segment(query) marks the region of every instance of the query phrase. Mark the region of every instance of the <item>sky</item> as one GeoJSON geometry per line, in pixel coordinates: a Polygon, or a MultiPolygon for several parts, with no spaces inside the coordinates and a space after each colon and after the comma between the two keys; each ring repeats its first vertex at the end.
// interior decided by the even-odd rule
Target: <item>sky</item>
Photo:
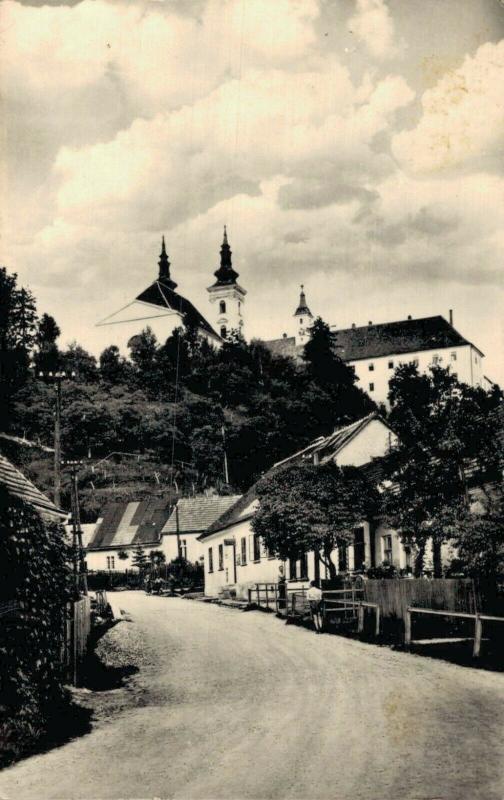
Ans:
{"type": "Polygon", "coordinates": [[[218,263],[223,224],[227,224],[234,264],[246,294],[245,335],[271,339],[293,330],[293,316],[303,282],[311,312],[340,327],[454,312],[454,326],[486,354],[485,374],[504,385],[503,264],[504,240],[504,4],[496,0],[155,0],[5,1],[0,6],[0,87],[3,97],[2,172],[1,262],[36,294],[39,311],[51,313],[62,327],[62,343],[76,340],[97,355],[113,339],[110,328],[95,328],[96,322],[125,305],[156,277],[161,235],[165,235],[174,277],[181,293],[210,315],[207,291],[218,263]]]}

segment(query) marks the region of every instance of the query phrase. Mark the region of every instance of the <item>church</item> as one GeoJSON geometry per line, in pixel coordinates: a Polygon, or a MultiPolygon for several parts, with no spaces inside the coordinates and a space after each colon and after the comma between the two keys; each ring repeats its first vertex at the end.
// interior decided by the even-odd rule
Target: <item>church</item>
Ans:
{"type": "MultiPolygon", "coordinates": [[[[460,334],[454,327],[451,309],[447,319],[440,315],[415,319],[410,316],[398,321],[358,326],[342,329],[331,326],[335,336],[336,353],[354,370],[360,387],[377,403],[387,403],[390,379],[399,365],[414,362],[421,372],[426,372],[432,364],[447,367],[462,382],[489,390],[493,384],[484,374],[483,363],[484,355],[479,348],[460,334]]],[[[152,329],[159,342],[164,342],[176,328],[188,324],[197,329],[200,336],[218,348],[232,331],[238,331],[244,336],[244,305],[247,292],[238,282],[239,275],[233,267],[226,226],[220,252],[220,265],[214,273],[215,281],[207,288],[210,306],[209,320],[190,301],[177,291],[177,284],[171,276],[171,268],[163,236],[157,278],[132,301],[121,309],[99,322],[98,326],[110,326],[110,342],[125,352],[130,339],[148,326],[152,329]]],[[[293,335],[284,334],[281,338],[263,342],[272,353],[301,360],[304,346],[309,339],[314,318],[302,284],[298,303],[293,314],[293,335]]]]}
{"type": "Polygon", "coordinates": [[[214,346],[220,346],[231,330],[238,330],[243,334],[244,325],[243,316],[243,308],[246,292],[237,282],[239,275],[232,267],[232,253],[228,240],[226,226],[220,253],[220,265],[214,274],[216,280],[208,287],[212,323],[190,301],[177,291],[178,284],[171,277],[171,267],[163,236],[157,278],[133,300],[125,306],[97,323],[97,327],[109,326],[110,332],[110,342],[126,353],[129,340],[147,327],[152,330],[159,342],[163,343],[172,333],[174,329],[188,324],[195,328],[200,336],[214,346]]]}

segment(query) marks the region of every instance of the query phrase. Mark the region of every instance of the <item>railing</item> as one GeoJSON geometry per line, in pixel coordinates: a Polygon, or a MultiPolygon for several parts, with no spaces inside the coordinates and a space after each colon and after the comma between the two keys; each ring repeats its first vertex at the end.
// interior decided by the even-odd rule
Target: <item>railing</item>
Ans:
{"type": "Polygon", "coordinates": [[[248,589],[248,600],[250,604],[255,604],[260,608],[264,608],[267,610],[273,610],[278,613],[282,605],[282,599],[279,595],[279,588],[277,583],[271,582],[267,583],[258,583],[248,589]]]}
{"type": "Polygon", "coordinates": [[[404,643],[407,648],[412,645],[412,613],[474,620],[475,624],[473,655],[474,658],[480,657],[483,628],[483,621],[504,622],[504,617],[500,617],[486,614],[459,612],[412,607],[408,607],[406,610],[404,643]]]}

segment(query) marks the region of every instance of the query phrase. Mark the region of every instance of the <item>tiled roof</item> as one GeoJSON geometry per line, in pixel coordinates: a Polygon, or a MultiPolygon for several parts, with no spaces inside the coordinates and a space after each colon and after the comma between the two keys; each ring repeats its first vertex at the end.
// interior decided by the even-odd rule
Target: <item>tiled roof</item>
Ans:
{"type": "Polygon", "coordinates": [[[169,517],[173,506],[170,497],[161,497],[155,496],[141,501],[112,503],[106,509],[102,520],[97,526],[88,547],[91,550],[114,547],[136,546],[150,544],[155,545],[160,543],[161,531],[169,517]]]}
{"type": "MultiPolygon", "coordinates": [[[[441,316],[435,316],[418,319],[410,319],[387,323],[337,330],[332,330],[335,335],[336,351],[344,361],[355,361],[363,359],[384,357],[435,349],[440,349],[471,344],[463,337],[441,316]]],[[[263,342],[274,355],[289,356],[296,359],[302,359],[303,345],[296,345],[295,337],[285,337],[280,339],[263,342]]]]}
{"type": "Polygon", "coordinates": [[[231,496],[214,496],[208,497],[204,496],[188,498],[181,498],[162,530],[162,534],[177,533],[177,515],[178,517],[178,529],[179,533],[203,532],[232,506],[236,503],[240,496],[235,495],[231,496]]]}
{"type": "Polygon", "coordinates": [[[245,494],[236,498],[234,503],[222,514],[217,518],[199,538],[201,540],[218,531],[247,518],[251,515],[244,513],[249,506],[256,500],[256,487],[258,482],[256,482],[245,494]]]}
{"type": "Polygon", "coordinates": [[[169,309],[180,314],[187,319],[188,323],[199,328],[219,340],[219,336],[207,321],[191,302],[176,292],[161,280],[156,280],[135,299],[139,301],[169,309]]]}
{"type": "Polygon", "coordinates": [[[337,351],[343,360],[348,361],[381,357],[391,355],[465,345],[470,344],[441,315],[418,319],[408,319],[395,322],[364,326],[339,330],[335,330],[337,351]]]}
{"type": "Polygon", "coordinates": [[[57,508],[51,500],[45,495],[27,478],[3,456],[0,455],[0,484],[4,486],[9,493],[29,503],[33,506],[41,513],[52,518],[62,518],[67,516],[67,512],[57,508]]]}

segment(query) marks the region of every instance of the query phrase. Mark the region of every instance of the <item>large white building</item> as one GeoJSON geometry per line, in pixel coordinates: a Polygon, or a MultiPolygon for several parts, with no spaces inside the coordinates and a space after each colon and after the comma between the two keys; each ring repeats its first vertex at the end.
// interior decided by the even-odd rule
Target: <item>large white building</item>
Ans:
{"type": "MultiPolygon", "coordinates": [[[[483,364],[484,355],[479,348],[462,336],[454,327],[450,311],[450,322],[441,316],[414,319],[409,315],[406,320],[377,324],[369,323],[363,326],[340,329],[330,326],[334,334],[336,353],[353,368],[359,381],[358,385],[377,403],[387,403],[390,379],[399,365],[414,362],[421,372],[426,372],[430,366],[437,365],[448,368],[462,382],[489,390],[491,383],[484,375],[483,364]]],[[[301,287],[300,301],[294,313],[295,335],[264,342],[273,353],[299,359],[309,336],[309,329],[314,317],[307,304],[304,287],[301,287]]]]}

